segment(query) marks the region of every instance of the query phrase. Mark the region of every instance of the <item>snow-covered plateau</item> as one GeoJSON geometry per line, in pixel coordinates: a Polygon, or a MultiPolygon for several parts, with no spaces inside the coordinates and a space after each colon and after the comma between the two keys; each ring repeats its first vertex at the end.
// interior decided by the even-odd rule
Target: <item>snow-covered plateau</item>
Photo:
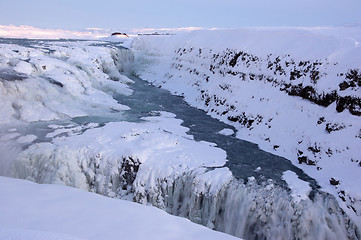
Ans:
{"type": "MultiPolygon", "coordinates": [[[[360,52],[361,30],[357,27],[344,28],[261,28],[230,30],[205,30],[162,35],[141,35],[124,39],[108,38],[101,41],[0,39],[0,150],[0,174],[41,183],[67,185],[113,198],[118,198],[155,206],[174,215],[188,218],[193,222],[245,239],[360,239],[361,217],[360,172],[361,140],[360,104],[361,58],[360,52]],[[181,96],[191,105],[229,125],[215,132],[229,141],[235,137],[256,143],[264,150],[286,158],[318,182],[319,188],[291,169],[279,173],[284,185],[273,179],[258,178],[266,166],[254,168],[254,177],[235,176],[227,165],[227,152],[210,141],[196,140],[182,118],[160,104],[156,110],[151,109],[148,100],[140,101],[138,113],[123,99],[136,95],[134,75],[149,82],[149,91],[158,94],[154,85],[181,96]]],[[[102,234],[115,234],[116,215],[136,213],[142,217],[118,220],[130,229],[139,221],[146,226],[144,234],[157,234],[165,239],[172,239],[188,229],[192,229],[184,239],[233,237],[207,230],[170,216],[164,216],[158,210],[103,197],[97,202],[92,199],[101,197],[63,188],[55,193],[56,187],[38,185],[0,177],[2,195],[0,221],[0,236],[37,235],[51,238],[64,233],[63,239],[91,239],[102,234]],[[42,191],[54,191],[59,209],[80,211],[84,206],[71,205],[62,194],[72,199],[83,199],[96,208],[109,201],[109,229],[104,226],[96,233],[96,222],[79,223],[83,217],[75,218],[73,223],[90,225],[78,231],[64,224],[51,213],[46,215],[41,206],[53,208],[46,197],[40,197],[42,191]],[[17,209],[15,199],[28,198],[35,207],[30,213],[22,203],[17,209]],[[23,221],[17,222],[11,213],[22,216],[23,221]],[[113,206],[124,210],[112,213],[113,206]],[[169,230],[174,228],[176,233],[168,237],[169,230]],[[154,227],[167,223],[162,229],[154,227]],[[53,218],[56,224],[47,223],[53,218]],[[80,232],[88,229],[89,235],[80,232]],[[154,220],[153,216],[163,216],[154,220]]],[[[108,218],[103,212],[100,218],[108,218]]]]}

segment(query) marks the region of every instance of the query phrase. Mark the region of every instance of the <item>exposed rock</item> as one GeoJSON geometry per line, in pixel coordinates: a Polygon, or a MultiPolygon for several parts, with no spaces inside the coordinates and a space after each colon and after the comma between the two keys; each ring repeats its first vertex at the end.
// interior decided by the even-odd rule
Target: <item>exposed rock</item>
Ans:
{"type": "Polygon", "coordinates": [[[356,97],[348,96],[344,96],[346,97],[339,97],[337,100],[337,104],[336,109],[338,112],[342,112],[346,109],[349,109],[350,113],[354,115],[361,116],[361,99],[356,97]]]}
{"type": "Polygon", "coordinates": [[[324,117],[320,117],[318,121],[317,120],[317,124],[321,124],[326,121],[324,117]]]}
{"type": "Polygon", "coordinates": [[[135,179],[140,166],[140,162],[138,159],[134,159],[134,158],[130,156],[128,157],[123,157],[123,161],[121,167],[120,176],[122,180],[122,184],[123,190],[127,190],[127,186],[131,186],[133,183],[135,179]]]}
{"type": "Polygon", "coordinates": [[[361,72],[359,72],[359,69],[350,69],[345,75],[345,81],[339,84],[340,90],[343,91],[351,87],[352,88],[361,87],[361,72]]]}
{"type": "Polygon", "coordinates": [[[115,32],[110,35],[112,36],[121,36],[130,37],[125,33],[115,32]]]}
{"type": "Polygon", "coordinates": [[[331,185],[335,185],[333,186],[339,185],[339,181],[334,179],[335,178],[331,178],[329,181],[331,185]]]}
{"type": "Polygon", "coordinates": [[[345,125],[341,124],[333,123],[334,124],[330,123],[327,123],[326,126],[326,128],[325,128],[328,133],[331,133],[333,131],[338,131],[346,128],[345,125]]]}
{"type": "Polygon", "coordinates": [[[305,164],[314,166],[316,165],[315,161],[308,159],[308,157],[306,156],[301,156],[297,158],[299,159],[298,160],[299,164],[305,163],[305,164]]]}

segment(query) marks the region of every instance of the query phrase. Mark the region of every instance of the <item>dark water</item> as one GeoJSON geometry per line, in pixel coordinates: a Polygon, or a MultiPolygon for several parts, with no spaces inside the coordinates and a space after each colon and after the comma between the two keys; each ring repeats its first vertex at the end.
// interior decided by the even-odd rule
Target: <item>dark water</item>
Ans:
{"type": "Polygon", "coordinates": [[[208,115],[202,110],[197,109],[188,105],[182,97],[171,95],[168,91],[154,86],[142,80],[135,77],[130,77],[135,83],[130,86],[135,92],[129,96],[117,96],[116,99],[122,104],[129,106],[132,110],[126,111],[125,116],[128,121],[139,121],[141,117],[150,115],[152,111],[166,111],[174,113],[178,118],[184,120],[182,125],[189,128],[189,134],[193,135],[195,140],[212,142],[227,152],[227,157],[228,161],[226,165],[232,172],[235,177],[247,181],[247,178],[254,176],[257,180],[262,181],[272,179],[280,185],[285,186],[286,183],[282,180],[282,172],[289,170],[294,172],[303,180],[308,181],[314,190],[318,188],[316,181],[308,176],[300,169],[295,166],[288,160],[282,157],[277,156],[259,149],[257,145],[237,138],[233,135],[229,136],[225,136],[217,133],[226,128],[232,129],[235,131],[234,127],[215,119],[208,115]],[[258,167],[262,167],[260,171],[255,171],[258,167]]]}

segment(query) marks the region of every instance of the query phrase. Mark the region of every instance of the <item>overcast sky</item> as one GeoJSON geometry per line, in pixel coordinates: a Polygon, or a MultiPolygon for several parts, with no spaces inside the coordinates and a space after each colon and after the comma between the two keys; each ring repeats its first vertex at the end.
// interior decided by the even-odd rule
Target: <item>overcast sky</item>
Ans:
{"type": "Polygon", "coordinates": [[[361,23],[361,0],[221,0],[217,1],[209,0],[132,0],[126,1],[110,0],[0,0],[0,25],[25,25],[43,28],[56,28],[74,30],[80,30],[92,27],[111,29],[134,28],[187,27],[202,27],[233,28],[251,26],[312,26],[341,25],[353,23],[361,23]]]}

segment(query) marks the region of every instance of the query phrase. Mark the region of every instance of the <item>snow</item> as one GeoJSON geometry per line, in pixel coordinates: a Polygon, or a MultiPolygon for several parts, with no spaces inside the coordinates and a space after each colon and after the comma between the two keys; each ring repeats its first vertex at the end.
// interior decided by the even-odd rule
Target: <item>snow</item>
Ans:
{"type": "Polygon", "coordinates": [[[292,192],[292,194],[291,194],[295,201],[299,202],[301,200],[308,198],[308,196],[312,189],[311,188],[308,182],[303,181],[298,178],[297,174],[291,171],[285,171],[282,177],[287,183],[292,192]]]}
{"type": "Polygon", "coordinates": [[[205,174],[201,174],[197,176],[196,181],[201,184],[195,188],[198,190],[199,193],[206,191],[202,188],[208,187],[209,189],[209,193],[213,194],[217,194],[221,189],[223,187],[228,183],[232,181],[233,179],[232,175],[228,168],[218,168],[213,171],[206,172],[205,174]]]}
{"type": "Polygon", "coordinates": [[[219,130],[219,134],[226,135],[224,136],[229,136],[234,134],[234,131],[232,129],[226,128],[224,129],[220,131],[219,130]]]}
{"type": "Polygon", "coordinates": [[[258,172],[262,170],[262,168],[260,167],[258,167],[253,171],[258,172]]]}
{"type": "Polygon", "coordinates": [[[260,148],[291,160],[293,164],[301,168],[309,175],[317,180],[323,190],[336,196],[344,210],[360,223],[361,209],[360,186],[355,183],[360,182],[361,130],[360,117],[349,112],[347,108],[341,112],[336,111],[338,99],[343,97],[361,99],[360,85],[341,90],[340,84],[346,80],[345,76],[352,68],[360,72],[361,54],[361,26],[345,27],[265,27],[224,30],[201,30],[167,36],[138,36],[131,44],[136,56],[135,72],[139,77],[185,98],[190,105],[205,110],[212,116],[233,125],[237,130],[237,137],[258,144],[260,148]],[[298,96],[291,96],[283,88],[301,86],[311,86],[319,96],[327,94],[338,94],[337,100],[325,107],[298,96]],[[315,68],[319,73],[317,80],[313,80],[306,67],[301,67],[307,62],[311,62],[310,69],[315,68]],[[291,81],[291,73],[296,69],[304,72],[301,77],[291,81]],[[330,178],[338,179],[339,185],[335,186],[330,184],[330,178]],[[302,163],[303,159],[309,159],[302,163]]]}
{"type": "Polygon", "coordinates": [[[229,235],[211,230],[205,227],[192,223],[188,219],[172,216],[159,209],[122,200],[108,198],[95,194],[63,186],[55,185],[37,184],[22,180],[0,177],[0,213],[0,238],[5,240],[36,239],[40,240],[47,239],[63,239],[67,240],[94,239],[168,239],[239,239],[229,235]]]}
{"type": "Polygon", "coordinates": [[[30,240],[79,240],[85,240],[84,238],[80,238],[68,235],[68,234],[53,233],[53,232],[38,231],[28,230],[16,228],[8,228],[0,227],[0,238],[3,240],[19,240],[23,239],[30,240]]]}
{"type": "Polygon", "coordinates": [[[18,138],[17,141],[17,142],[22,144],[27,143],[31,143],[37,139],[37,136],[32,134],[24,136],[18,138]]]}
{"type": "Polygon", "coordinates": [[[9,133],[1,136],[0,140],[3,141],[8,141],[17,137],[21,135],[20,134],[15,132],[13,133],[9,133]]]}
{"type": "MultiPolygon", "coordinates": [[[[359,116],[353,115],[346,109],[342,112],[336,112],[336,103],[323,107],[300,97],[291,96],[279,89],[286,84],[312,86],[317,93],[336,93],[341,97],[361,97],[359,86],[340,91],[339,84],[346,79],[340,76],[350,69],[360,69],[360,27],[338,28],[251,28],[235,30],[182,31],[172,35],[145,35],[128,38],[125,43],[131,50],[118,48],[116,42],[90,41],[76,41],[36,42],[27,47],[14,44],[0,44],[0,109],[2,166],[0,173],[41,183],[50,183],[71,186],[110,197],[126,199],[156,206],[173,214],[189,217],[192,221],[239,236],[291,236],[295,234],[328,238],[354,236],[352,223],[346,230],[347,217],[343,216],[332,198],[316,197],[315,202],[307,198],[311,187],[288,170],[282,175],[291,190],[291,196],[270,180],[259,186],[255,177],[249,178],[247,184],[236,181],[228,168],[224,167],[227,160],[225,152],[213,143],[195,140],[174,113],[157,112],[136,122],[127,122],[123,114],[128,108],[115,100],[115,96],[133,94],[128,85],[133,81],[119,72],[133,73],[154,84],[184,97],[188,103],[233,126],[235,130],[225,128],[218,134],[231,135],[257,143],[262,149],[286,157],[316,180],[323,190],[336,196],[341,206],[360,227],[361,204],[360,187],[356,183],[360,181],[360,140],[361,128],[359,116]],[[299,67],[299,63],[310,61],[319,73],[320,79],[312,81],[310,72],[300,67],[306,74],[296,80],[290,80],[290,72],[299,67]],[[314,164],[299,164],[300,156],[312,160],[314,164]],[[84,124],[76,124],[76,117],[87,117],[84,124]],[[306,223],[295,230],[295,219],[306,223]],[[93,117],[107,119],[100,123],[91,122],[93,117]],[[339,181],[339,185],[330,185],[331,178],[339,181]],[[308,227],[316,218],[320,225],[308,227]],[[277,62],[277,67],[270,68],[267,64],[277,62]],[[263,80],[272,75],[273,81],[263,80]],[[31,132],[32,125],[39,124],[31,132]]],[[[25,235],[28,231],[43,238],[56,238],[58,234],[65,238],[104,238],[97,234],[110,234],[124,224],[125,238],[152,238],[155,232],[141,232],[136,229],[160,232],[169,239],[173,228],[180,238],[195,238],[198,233],[177,228],[170,220],[157,218],[164,214],[153,208],[139,207],[141,214],[133,216],[129,210],[137,211],[138,205],[59,186],[37,185],[1,177],[5,195],[0,195],[1,207],[12,206],[0,219],[14,219],[0,230],[0,236],[25,235]],[[91,201],[76,194],[103,200],[87,208],[91,201]],[[40,190],[55,194],[42,202],[40,190]],[[25,214],[23,222],[16,222],[14,212],[25,214]],[[43,209],[24,207],[44,205],[43,209]],[[70,211],[63,214],[61,206],[70,211]],[[82,209],[87,215],[78,214],[82,209]],[[53,219],[58,214],[61,220],[53,219]],[[96,213],[101,217],[94,220],[96,213]],[[29,204],[23,201],[29,197],[29,204]]]]}

